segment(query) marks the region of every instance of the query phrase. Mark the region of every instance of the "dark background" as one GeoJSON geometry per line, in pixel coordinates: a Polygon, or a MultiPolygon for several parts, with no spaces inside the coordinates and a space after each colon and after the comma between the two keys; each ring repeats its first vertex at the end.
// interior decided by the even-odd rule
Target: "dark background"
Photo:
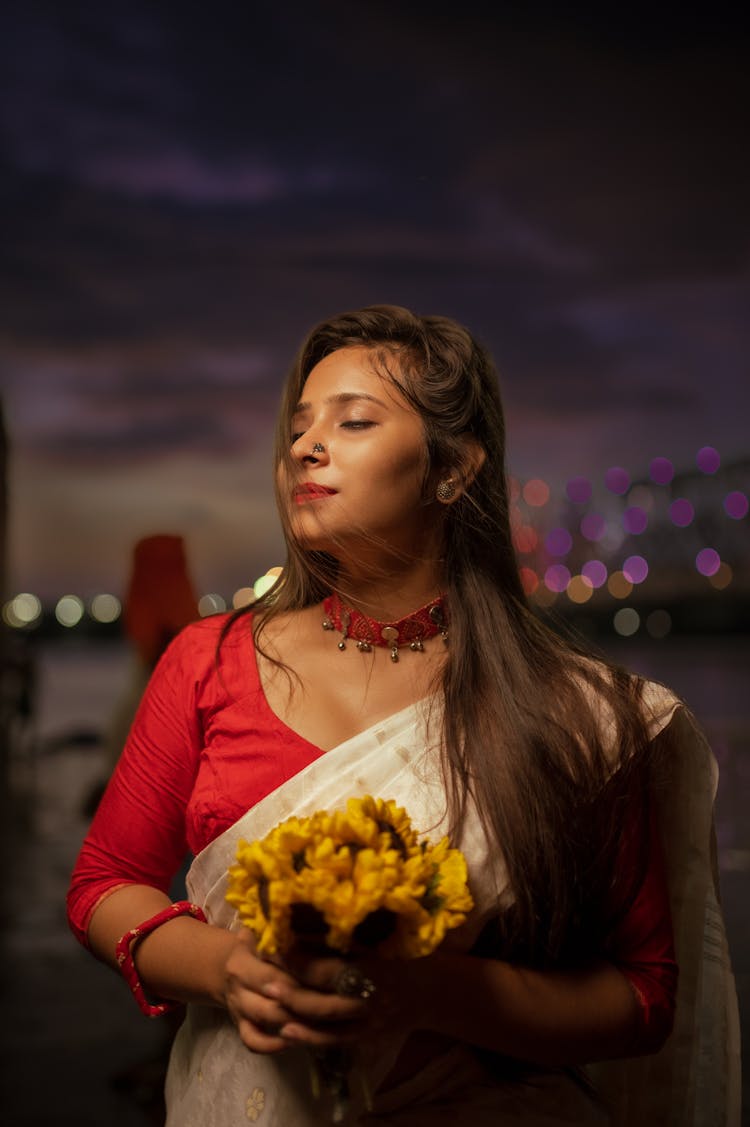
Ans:
{"type": "Polygon", "coordinates": [[[508,414],[511,470],[521,478],[544,476],[559,497],[568,478],[584,473],[599,481],[608,465],[624,465],[637,480],[658,455],[689,472],[702,445],[717,447],[725,465],[748,455],[748,116],[750,76],[747,17],[718,7],[668,10],[665,6],[342,3],[88,4],[47,2],[7,4],[0,25],[2,100],[0,364],[11,450],[9,591],[33,591],[45,599],[122,588],[130,545],[139,535],[168,529],[186,534],[200,586],[228,593],[282,560],[270,490],[269,433],[283,375],[302,336],[319,318],[381,300],[459,318],[489,346],[499,365],[508,414]]]}

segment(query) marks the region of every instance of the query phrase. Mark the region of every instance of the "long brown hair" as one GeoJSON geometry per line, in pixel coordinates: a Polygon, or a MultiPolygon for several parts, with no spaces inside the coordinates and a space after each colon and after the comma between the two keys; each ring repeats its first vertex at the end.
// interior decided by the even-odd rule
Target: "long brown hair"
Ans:
{"type": "MultiPolygon", "coordinates": [[[[323,357],[343,347],[366,346],[378,371],[387,374],[423,419],[427,452],[427,476],[460,464],[467,434],[479,442],[487,455],[482,466],[446,513],[444,531],[444,582],[450,617],[449,655],[437,690],[443,695],[442,763],[453,830],[460,824],[468,799],[474,800],[490,840],[496,841],[507,865],[513,904],[493,933],[493,950],[537,963],[566,962],[598,949],[614,919],[615,905],[624,910],[639,882],[645,860],[625,871],[616,862],[624,831],[645,842],[647,731],[639,706],[641,682],[550,628],[530,608],[522,588],[511,536],[505,466],[505,425],[496,372],[490,356],[464,327],[445,317],[420,317],[401,307],[379,305],[334,317],[315,327],[300,348],[287,381],[276,430],[276,467],[290,457],[292,418],[308,374],[323,357]]],[[[324,553],[305,550],[291,535],[285,502],[278,498],[288,553],[282,579],[266,598],[255,604],[257,633],[271,617],[316,603],[336,585],[337,561],[324,553]]]]}

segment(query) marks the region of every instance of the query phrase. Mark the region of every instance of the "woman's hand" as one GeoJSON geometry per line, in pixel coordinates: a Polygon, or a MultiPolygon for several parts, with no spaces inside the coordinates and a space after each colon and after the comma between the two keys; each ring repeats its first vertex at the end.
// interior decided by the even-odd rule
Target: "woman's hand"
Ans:
{"type": "Polygon", "coordinates": [[[286,1044],[295,1042],[322,1048],[374,1035],[386,1028],[415,1026],[421,1013],[415,982],[414,966],[411,962],[370,958],[353,961],[330,955],[322,956],[300,946],[288,954],[279,966],[279,975],[270,975],[263,989],[264,997],[273,999],[288,1018],[280,1027],[280,1035],[286,1044]]]}
{"type": "Polygon", "coordinates": [[[354,1039],[360,1032],[366,1013],[366,1004],[362,999],[342,996],[335,992],[336,977],[345,965],[340,959],[295,956],[293,968],[279,959],[265,960],[256,955],[254,936],[244,928],[225,963],[223,1001],[245,1045],[254,1052],[276,1053],[296,1042],[322,1046],[335,1044],[354,1039]]]}

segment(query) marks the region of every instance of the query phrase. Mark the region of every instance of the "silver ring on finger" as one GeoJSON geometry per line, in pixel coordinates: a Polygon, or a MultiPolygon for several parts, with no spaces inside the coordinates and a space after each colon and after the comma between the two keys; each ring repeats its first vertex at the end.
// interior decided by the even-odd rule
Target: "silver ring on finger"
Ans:
{"type": "Polygon", "coordinates": [[[339,996],[359,999],[365,1001],[373,997],[377,989],[375,983],[357,967],[349,965],[343,968],[336,976],[333,983],[333,989],[339,996]]]}

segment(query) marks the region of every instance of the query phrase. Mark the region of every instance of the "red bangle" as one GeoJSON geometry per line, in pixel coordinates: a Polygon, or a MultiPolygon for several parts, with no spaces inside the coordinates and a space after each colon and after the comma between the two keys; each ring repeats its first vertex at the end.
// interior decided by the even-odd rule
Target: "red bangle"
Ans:
{"type": "Polygon", "coordinates": [[[118,941],[115,949],[118,965],[123,976],[128,984],[139,1007],[146,1016],[157,1017],[178,1007],[179,1003],[169,1001],[150,1003],[147,999],[134,962],[133,951],[139,941],[166,922],[181,915],[189,915],[207,923],[205,914],[199,906],[188,901],[180,901],[172,904],[153,917],[127,932],[118,941]]]}

